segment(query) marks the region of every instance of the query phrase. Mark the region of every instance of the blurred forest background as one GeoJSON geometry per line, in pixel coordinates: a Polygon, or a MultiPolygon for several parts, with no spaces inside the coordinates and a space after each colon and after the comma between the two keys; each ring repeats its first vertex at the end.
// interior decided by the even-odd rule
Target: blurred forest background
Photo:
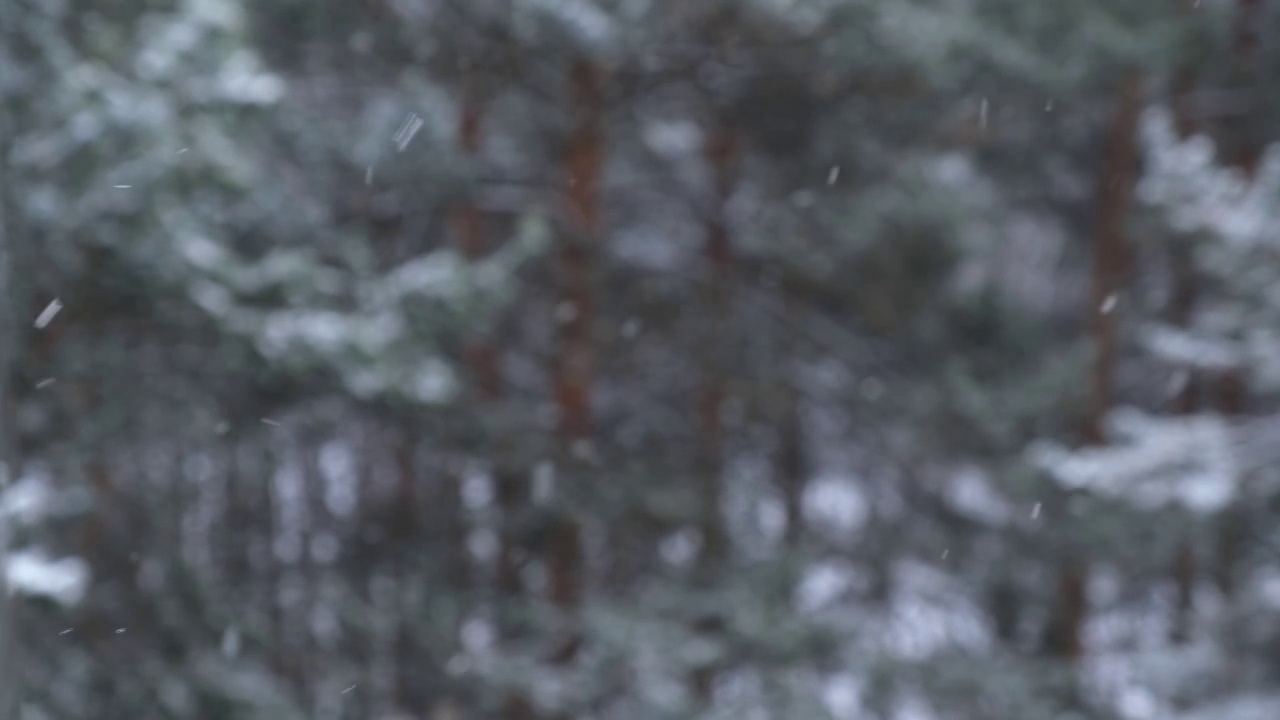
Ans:
{"type": "Polygon", "coordinates": [[[1255,0],[1,0],[0,13],[0,428],[6,460],[0,504],[8,548],[3,717],[61,719],[783,720],[1263,720],[1280,714],[1280,170],[1269,144],[1280,117],[1280,3],[1255,0]]]}

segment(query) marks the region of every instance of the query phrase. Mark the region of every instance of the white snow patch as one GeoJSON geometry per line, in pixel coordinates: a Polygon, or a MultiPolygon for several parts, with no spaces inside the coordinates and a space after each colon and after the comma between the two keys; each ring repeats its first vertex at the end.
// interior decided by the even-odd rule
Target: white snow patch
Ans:
{"type": "Polygon", "coordinates": [[[899,598],[883,612],[867,618],[864,641],[870,643],[873,651],[880,651],[907,662],[920,662],[945,649],[958,647],[977,652],[984,651],[991,643],[984,611],[965,595],[953,578],[921,563],[903,562],[895,566],[895,579],[899,598]]]}
{"type": "Polygon", "coordinates": [[[35,550],[23,550],[11,554],[7,561],[7,580],[14,591],[30,596],[48,598],[64,606],[73,606],[82,600],[89,583],[89,568],[87,563],[80,558],[70,557],[59,560],[51,560],[42,552],[35,550]]]}
{"type": "Polygon", "coordinates": [[[47,480],[41,477],[28,476],[20,479],[5,489],[0,495],[0,517],[24,524],[36,523],[50,512],[55,496],[53,489],[47,480]]]}
{"type": "Polygon", "coordinates": [[[829,475],[816,478],[807,486],[803,500],[804,515],[815,525],[827,526],[830,530],[843,534],[854,532],[861,528],[867,520],[869,513],[868,501],[854,478],[841,475],[829,475]]]}
{"type": "Polygon", "coordinates": [[[697,532],[690,530],[683,530],[672,534],[662,540],[659,545],[659,552],[663,559],[669,564],[676,567],[684,567],[692,562],[701,546],[701,539],[697,532]]]}
{"type": "Polygon", "coordinates": [[[861,711],[863,706],[862,697],[864,692],[863,683],[857,676],[851,673],[842,673],[829,678],[823,688],[823,702],[830,714],[837,720],[855,720],[861,717],[861,711]]]}
{"type": "Polygon", "coordinates": [[[1220,371],[1234,369],[1240,365],[1243,354],[1242,348],[1237,344],[1218,339],[1199,336],[1185,330],[1164,325],[1150,325],[1142,331],[1140,338],[1144,346],[1156,356],[1172,364],[1211,371],[1220,371]]]}
{"type": "Polygon", "coordinates": [[[1141,507],[1156,508],[1173,502],[1197,512],[1214,512],[1228,505],[1237,493],[1240,471],[1227,424],[1220,418],[1212,415],[1155,417],[1134,409],[1122,408],[1110,414],[1108,424],[1115,441],[1113,445],[1069,450],[1052,443],[1037,443],[1029,449],[1030,459],[1063,486],[1072,489],[1086,489],[1102,494],[1122,497],[1141,507]]]}
{"type": "Polygon", "coordinates": [[[945,486],[945,496],[949,504],[962,514],[979,521],[995,525],[1005,524],[1013,514],[1013,508],[1007,499],[993,488],[985,472],[975,467],[965,467],[957,472],[945,486]]]}
{"type": "Polygon", "coordinates": [[[687,121],[653,121],[645,124],[642,131],[645,143],[656,152],[673,157],[686,156],[696,151],[702,140],[702,133],[695,123],[687,121]]]}
{"type": "Polygon", "coordinates": [[[472,617],[464,622],[460,634],[462,644],[466,651],[473,654],[479,654],[491,647],[496,637],[496,633],[491,623],[481,619],[472,617]]]}
{"type": "Polygon", "coordinates": [[[241,636],[239,630],[234,626],[230,626],[224,630],[221,645],[221,650],[224,656],[230,659],[238,656],[241,645],[241,636]]]}
{"type": "Polygon", "coordinates": [[[357,484],[355,454],[347,443],[335,440],[325,444],[319,454],[319,467],[324,480],[324,500],[327,508],[337,517],[348,517],[354,512],[357,502],[357,484]]]}
{"type": "Polygon", "coordinates": [[[857,573],[856,569],[847,563],[831,561],[813,563],[807,567],[795,591],[795,605],[800,612],[809,613],[824,609],[836,601],[853,586],[857,573]]]}

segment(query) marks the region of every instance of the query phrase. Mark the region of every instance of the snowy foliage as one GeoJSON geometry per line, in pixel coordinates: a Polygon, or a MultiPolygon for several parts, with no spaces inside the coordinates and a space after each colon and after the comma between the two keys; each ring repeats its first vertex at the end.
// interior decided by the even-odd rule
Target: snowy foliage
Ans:
{"type": "Polygon", "coordinates": [[[361,399],[385,398],[432,405],[450,401],[457,389],[454,367],[442,358],[423,351],[438,344],[454,323],[484,326],[510,298],[512,276],[524,262],[544,251],[548,235],[539,217],[531,215],[503,249],[474,264],[447,249],[418,256],[384,273],[369,273],[358,266],[342,268],[323,261],[307,249],[272,251],[256,262],[245,260],[211,239],[191,235],[182,245],[182,253],[190,268],[190,294],[194,302],[230,331],[248,340],[267,362],[292,371],[321,370],[335,374],[346,389],[361,399]],[[263,305],[260,297],[283,298],[282,305],[263,305]]]}
{"type": "MultiPolygon", "coordinates": [[[[6,584],[10,591],[29,597],[44,598],[65,606],[74,606],[82,600],[89,587],[90,569],[85,561],[76,557],[52,558],[49,553],[40,547],[21,546],[4,555],[6,584]]],[[[37,526],[45,519],[65,512],[66,499],[52,488],[46,478],[34,475],[26,475],[0,491],[0,526],[5,529],[5,541],[11,544],[16,536],[37,526]]]]}
{"type": "Polygon", "coordinates": [[[1202,301],[1188,329],[1150,328],[1143,338],[1157,356],[1179,365],[1209,369],[1244,368],[1254,381],[1268,388],[1280,387],[1280,335],[1273,329],[1280,318],[1280,294],[1273,280],[1280,271],[1280,217],[1275,206],[1280,194],[1280,148],[1268,148],[1253,178],[1246,178],[1243,171],[1218,161],[1212,141],[1201,134],[1180,140],[1168,111],[1158,107],[1145,113],[1142,124],[1146,169],[1138,189],[1140,198],[1161,218],[1174,234],[1173,242],[1190,244],[1198,270],[1218,292],[1202,301]]]}
{"type": "Polygon", "coordinates": [[[1145,171],[1138,188],[1139,197],[1146,203],[1167,213],[1169,224],[1174,230],[1188,235],[1205,234],[1241,249],[1280,242],[1280,236],[1273,223],[1275,211],[1274,200],[1280,190],[1280,154],[1268,153],[1255,178],[1250,182],[1241,170],[1224,166],[1216,159],[1213,141],[1200,134],[1181,140],[1174,127],[1172,116],[1167,109],[1156,107],[1144,113],[1141,126],[1146,162],[1145,171]]]}
{"type": "Polygon", "coordinates": [[[48,598],[65,606],[71,606],[80,602],[89,586],[89,569],[86,562],[78,558],[51,559],[45,553],[34,550],[21,550],[7,555],[7,585],[14,591],[28,596],[48,598]]]}
{"type": "Polygon", "coordinates": [[[1198,513],[1212,513],[1230,504],[1237,495],[1241,474],[1231,433],[1222,419],[1212,415],[1167,417],[1150,415],[1134,409],[1115,410],[1108,418],[1113,441],[1110,445],[1069,450],[1051,443],[1040,443],[1029,449],[1030,460],[1065,488],[1088,491],[1124,500],[1147,510],[1173,504],[1198,513]]]}

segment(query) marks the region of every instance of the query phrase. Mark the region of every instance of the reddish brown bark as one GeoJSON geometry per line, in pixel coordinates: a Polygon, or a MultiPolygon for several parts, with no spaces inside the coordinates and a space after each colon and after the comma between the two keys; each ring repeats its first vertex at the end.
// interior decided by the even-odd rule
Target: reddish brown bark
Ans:
{"type": "Polygon", "coordinates": [[[1261,16],[1262,0],[1237,0],[1237,10],[1235,21],[1233,47],[1236,61],[1242,69],[1251,70],[1256,67],[1259,45],[1259,32],[1261,16]]]}
{"type": "Polygon", "coordinates": [[[1098,193],[1097,215],[1098,223],[1094,241],[1090,314],[1094,353],[1091,374],[1090,401],[1083,429],[1084,440],[1088,445],[1105,443],[1104,420],[1114,401],[1114,380],[1118,346],[1118,295],[1121,289],[1127,255],[1125,228],[1131,206],[1137,171],[1137,123],[1142,101],[1142,77],[1134,71],[1123,80],[1117,109],[1108,130],[1098,193]]]}
{"type": "Polygon", "coordinates": [[[604,82],[602,70],[590,60],[578,59],[570,67],[570,81],[574,97],[575,126],[568,144],[566,161],[569,172],[569,197],[578,236],[585,241],[594,240],[600,226],[598,191],[602,165],[602,137],[601,120],[604,82]]]}
{"type": "Polygon", "coordinates": [[[1223,123],[1223,143],[1227,159],[1251,178],[1255,176],[1261,159],[1264,145],[1253,109],[1260,101],[1263,90],[1260,84],[1259,69],[1259,29],[1261,25],[1262,0],[1237,0],[1232,49],[1234,64],[1232,78],[1237,90],[1249,96],[1250,106],[1248,111],[1228,117],[1223,123]]]}
{"type": "MultiPolygon", "coordinates": [[[[593,329],[595,308],[593,268],[601,231],[599,195],[603,156],[602,118],[604,79],[602,70],[588,59],[578,59],[570,66],[569,79],[573,95],[574,127],[567,143],[565,160],[568,173],[569,227],[562,238],[559,259],[560,302],[556,314],[559,325],[559,344],[554,369],[554,388],[558,413],[557,436],[571,458],[578,443],[588,440],[592,433],[591,405],[595,357],[593,329]]],[[[576,615],[581,599],[583,576],[583,556],[580,524],[570,511],[562,509],[553,521],[548,544],[546,565],[549,599],[570,620],[576,615]]],[[[582,640],[577,632],[569,632],[552,653],[552,662],[563,664],[574,661],[582,640]]]]}
{"type": "MultiPolygon", "coordinates": [[[[468,196],[452,211],[451,226],[458,250],[470,262],[479,262],[488,251],[483,214],[468,196]]],[[[497,366],[497,351],[481,334],[468,339],[464,359],[485,396],[494,397],[501,393],[501,384],[497,366]]],[[[467,157],[476,158],[481,150],[481,137],[483,105],[480,97],[475,92],[468,92],[464,97],[459,119],[457,140],[460,149],[467,157]]]]}
{"type": "MultiPolygon", "coordinates": [[[[568,620],[572,621],[572,616],[580,605],[581,599],[583,557],[579,522],[565,513],[554,520],[548,536],[548,557],[547,570],[549,599],[554,606],[565,611],[568,620]]],[[[581,636],[576,632],[571,632],[559,642],[551,657],[552,662],[561,664],[571,662],[576,656],[581,643],[581,636]]]]}
{"type": "Polygon", "coordinates": [[[591,386],[594,369],[594,347],[591,332],[594,319],[593,263],[600,228],[598,194],[602,161],[602,132],[600,126],[602,82],[600,70],[588,61],[580,60],[572,65],[571,78],[575,98],[576,122],[567,146],[566,163],[569,172],[568,191],[571,226],[562,241],[559,262],[562,311],[558,309],[560,325],[560,345],[555,372],[556,395],[559,412],[559,436],[570,441],[588,438],[591,433],[591,386]]]}
{"type": "MultiPolygon", "coordinates": [[[[741,149],[741,135],[735,127],[722,123],[711,128],[703,149],[704,158],[711,172],[713,187],[713,205],[706,221],[703,254],[708,274],[703,287],[704,321],[697,327],[698,361],[702,377],[694,408],[697,425],[695,472],[700,496],[700,531],[702,542],[698,558],[699,581],[708,582],[715,568],[720,567],[728,552],[728,539],[721,514],[723,493],[724,449],[723,408],[727,393],[726,380],[731,368],[731,334],[729,330],[734,254],[727,222],[727,204],[733,191],[741,149]]],[[[689,681],[692,694],[701,703],[709,702],[717,671],[713,665],[702,665],[690,671],[689,681]]],[[[712,616],[691,628],[696,634],[715,634],[721,632],[722,619],[712,616]]]]}
{"type": "MultiPolygon", "coordinates": [[[[512,609],[525,592],[520,563],[521,543],[517,524],[528,503],[528,483],[523,475],[509,465],[510,459],[503,456],[505,441],[499,438],[494,474],[497,507],[500,513],[499,544],[495,573],[495,583],[500,602],[498,628],[502,638],[509,641],[519,635],[521,628],[512,618],[512,609]]],[[[491,408],[503,398],[505,390],[501,369],[501,352],[487,332],[472,333],[466,341],[463,358],[479,396],[477,400],[491,408]]],[[[458,250],[469,263],[480,262],[490,250],[483,213],[468,197],[454,211],[451,224],[458,250]]],[[[457,132],[458,145],[463,154],[474,160],[482,151],[483,101],[474,88],[467,88],[460,111],[457,132]]],[[[529,697],[520,689],[509,689],[503,699],[500,716],[506,720],[531,720],[537,716],[529,697]]],[[[459,522],[457,529],[458,540],[465,550],[465,530],[459,522]]],[[[451,487],[457,489],[461,478],[450,478],[451,487]]],[[[455,507],[461,508],[460,496],[455,507]]]]}
{"type": "MultiPolygon", "coordinates": [[[[524,477],[505,466],[505,458],[498,457],[494,480],[497,486],[496,501],[502,517],[499,539],[498,566],[496,572],[500,595],[510,602],[522,593],[519,570],[515,563],[518,550],[513,526],[526,496],[524,477]]],[[[500,365],[501,353],[487,332],[479,331],[467,338],[463,358],[479,395],[478,402],[491,405],[503,398],[504,390],[500,365]]],[[[452,228],[458,250],[469,263],[480,262],[489,250],[483,214],[468,196],[455,210],[452,219],[452,228]]],[[[464,155],[475,160],[482,150],[484,101],[477,89],[472,85],[465,90],[459,114],[457,130],[458,147],[464,155]]],[[[457,478],[450,478],[451,485],[456,485],[461,481],[457,478]]]]}
{"type": "Polygon", "coordinates": [[[728,329],[733,255],[732,243],[727,226],[726,205],[732,192],[741,145],[741,138],[735,128],[722,125],[713,129],[704,148],[704,157],[712,172],[714,187],[714,205],[705,230],[704,256],[709,274],[705,286],[706,325],[699,327],[702,373],[702,387],[697,397],[695,410],[698,421],[697,472],[701,486],[702,514],[701,531],[703,542],[700,559],[704,567],[714,566],[726,553],[727,540],[720,514],[722,487],[724,430],[722,416],[726,392],[725,380],[729,370],[728,354],[730,350],[728,329]]]}
{"type": "MultiPolygon", "coordinates": [[[[1085,445],[1105,444],[1104,421],[1114,402],[1115,369],[1118,357],[1118,295],[1122,288],[1127,258],[1125,232],[1137,174],[1137,125],[1142,102],[1142,76],[1132,70],[1122,79],[1116,109],[1107,131],[1097,202],[1097,227],[1094,239],[1092,275],[1093,279],[1089,310],[1094,351],[1090,380],[1090,398],[1082,434],[1085,445]]],[[[1056,607],[1046,630],[1045,647],[1051,656],[1070,662],[1078,661],[1083,653],[1083,630],[1087,617],[1088,564],[1079,558],[1068,557],[1059,569],[1056,607]]]]}
{"type": "Polygon", "coordinates": [[[1083,655],[1084,649],[1082,629],[1087,618],[1088,607],[1087,600],[1088,568],[1083,562],[1069,560],[1064,563],[1060,573],[1057,591],[1057,607],[1046,630],[1045,648],[1052,657],[1072,662],[1080,660],[1083,655]]]}
{"type": "MultiPolygon", "coordinates": [[[[469,260],[479,260],[486,251],[482,214],[468,198],[455,209],[451,221],[454,234],[460,251],[469,260]]],[[[482,121],[484,106],[481,98],[476,92],[469,90],[464,95],[459,117],[457,132],[458,147],[465,156],[474,159],[479,155],[482,145],[482,121]]]]}
{"type": "MultiPolygon", "coordinates": [[[[1256,103],[1261,95],[1258,79],[1259,22],[1261,18],[1262,0],[1237,0],[1233,45],[1236,79],[1241,86],[1248,89],[1256,103]]],[[[1230,597],[1235,593],[1235,572],[1245,535],[1245,516],[1239,506],[1226,509],[1219,517],[1213,571],[1214,581],[1225,596],[1230,597]]],[[[1235,149],[1228,156],[1233,164],[1252,178],[1255,174],[1262,156],[1264,144],[1251,123],[1257,120],[1251,113],[1243,113],[1224,122],[1225,144],[1235,149]]],[[[1213,401],[1219,412],[1226,416],[1238,415],[1244,411],[1247,391],[1247,381],[1243,370],[1230,370],[1217,377],[1212,389],[1213,401]]]]}
{"type": "Polygon", "coordinates": [[[530,699],[525,695],[521,693],[512,693],[507,695],[503,703],[502,710],[502,717],[506,720],[533,720],[537,717],[535,709],[530,699]]]}

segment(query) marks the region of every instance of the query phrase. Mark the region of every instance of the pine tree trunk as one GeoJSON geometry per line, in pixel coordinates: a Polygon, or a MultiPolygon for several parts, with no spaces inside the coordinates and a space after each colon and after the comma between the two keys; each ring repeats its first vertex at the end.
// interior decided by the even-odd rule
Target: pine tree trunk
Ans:
{"type": "Polygon", "coordinates": [[[1259,166],[1264,145],[1255,108],[1262,102],[1264,90],[1261,85],[1259,62],[1259,37],[1258,30],[1262,23],[1262,0],[1237,0],[1233,44],[1233,59],[1232,80],[1238,88],[1248,93],[1250,102],[1248,111],[1231,116],[1223,123],[1225,154],[1229,162],[1246,173],[1249,178],[1254,177],[1259,166]]]}
{"type": "MultiPolygon", "coordinates": [[[[486,331],[482,329],[465,339],[464,360],[485,412],[491,410],[502,397],[503,387],[500,366],[500,350],[495,347],[486,331]]],[[[470,263],[479,263],[489,251],[483,214],[469,195],[454,209],[451,221],[455,242],[461,255],[470,263]]],[[[465,525],[461,520],[465,512],[461,499],[461,477],[455,472],[450,472],[444,479],[453,513],[447,529],[450,554],[455,556],[450,561],[450,577],[460,591],[469,584],[465,525]]],[[[458,121],[457,141],[461,154],[474,161],[478,160],[482,149],[484,101],[472,80],[466,84],[458,121]]],[[[505,545],[512,535],[504,530],[511,510],[502,506],[504,527],[499,533],[505,545]]],[[[507,557],[513,551],[504,545],[501,554],[507,557]]],[[[499,492],[499,503],[508,496],[499,492]]]]}
{"type": "Polygon", "coordinates": [[[1191,636],[1194,607],[1194,597],[1196,570],[1194,549],[1190,541],[1185,539],[1179,543],[1172,569],[1176,592],[1174,618],[1170,633],[1170,640],[1176,644],[1186,643],[1191,636]]]}
{"type": "MultiPolygon", "coordinates": [[[[1176,602],[1170,636],[1172,642],[1179,644],[1189,641],[1194,613],[1194,592],[1197,573],[1194,548],[1189,539],[1184,538],[1178,546],[1171,569],[1176,592],[1176,602]]],[[[1190,326],[1192,313],[1198,293],[1198,286],[1191,249],[1186,244],[1178,243],[1172,249],[1174,284],[1169,311],[1170,321],[1175,327],[1186,328],[1190,326]]],[[[1172,401],[1172,409],[1175,414],[1188,415],[1197,411],[1199,376],[1192,371],[1188,371],[1187,379],[1172,401]]]]}
{"type": "MultiPolygon", "coordinates": [[[[711,128],[702,151],[713,180],[712,206],[706,221],[703,254],[708,274],[703,290],[704,313],[697,327],[701,388],[696,400],[697,443],[695,472],[700,491],[700,531],[702,542],[697,561],[697,579],[700,584],[709,584],[728,556],[728,539],[722,516],[724,455],[723,407],[726,395],[726,377],[730,370],[729,354],[731,350],[730,307],[732,292],[733,249],[727,222],[727,203],[733,190],[742,140],[734,127],[721,123],[711,128]]],[[[717,671],[712,664],[692,668],[689,679],[691,692],[699,703],[709,703],[717,671]]],[[[691,632],[708,636],[720,633],[723,622],[715,613],[696,620],[691,632]]]]}
{"type": "MultiPolygon", "coordinates": [[[[1169,310],[1169,321],[1173,326],[1185,329],[1190,327],[1195,304],[1199,295],[1199,284],[1195,269],[1193,249],[1185,242],[1175,242],[1169,251],[1173,276],[1173,285],[1169,310]]],[[[1176,414],[1190,414],[1196,411],[1200,393],[1201,379],[1200,373],[1193,369],[1187,369],[1185,382],[1177,391],[1171,407],[1176,414]]]]}
{"type": "MultiPolygon", "coordinates": [[[[1221,512],[1217,520],[1217,545],[1215,555],[1214,580],[1220,591],[1227,598],[1234,597],[1236,586],[1236,570],[1247,530],[1247,517],[1242,506],[1237,503],[1221,512]]],[[[1214,389],[1216,407],[1222,415],[1229,417],[1241,414],[1244,410],[1246,387],[1244,373],[1238,369],[1225,372],[1218,380],[1214,389]]]]}
{"type": "MultiPolygon", "coordinates": [[[[1261,0],[1238,0],[1234,39],[1235,74],[1240,85],[1249,87],[1254,103],[1260,102],[1261,89],[1258,85],[1258,30],[1262,6],[1261,0]]],[[[1224,510],[1219,517],[1213,576],[1220,591],[1229,598],[1235,594],[1235,571],[1244,540],[1246,515],[1238,504],[1224,510]]],[[[1253,124],[1256,120],[1252,113],[1245,113],[1230,120],[1223,129],[1234,151],[1229,155],[1233,164],[1252,178],[1258,167],[1264,146],[1253,124]]],[[[1213,388],[1214,404],[1219,412],[1228,417],[1241,414],[1244,410],[1247,388],[1247,381],[1243,370],[1229,370],[1218,377],[1213,388]]]]}
{"type": "MultiPolygon", "coordinates": [[[[1175,644],[1183,644],[1190,640],[1195,609],[1196,559],[1194,546],[1188,537],[1179,542],[1171,568],[1175,591],[1174,615],[1170,630],[1170,640],[1175,644]]],[[[1175,240],[1170,249],[1170,256],[1173,284],[1168,312],[1170,324],[1185,329],[1191,326],[1193,312],[1199,295],[1199,287],[1193,249],[1189,244],[1175,240]]],[[[1187,139],[1198,130],[1189,105],[1189,97],[1195,86],[1194,71],[1185,64],[1175,72],[1173,92],[1173,110],[1175,126],[1180,138],[1187,139]]],[[[1172,402],[1172,409],[1175,414],[1188,415],[1196,412],[1199,394],[1200,376],[1194,369],[1188,369],[1184,383],[1178,390],[1172,402]]],[[[1189,10],[1185,1],[1181,6],[1184,13],[1189,10]]]]}
{"type": "Polygon", "coordinates": [[[1044,641],[1045,648],[1051,657],[1074,663],[1082,658],[1084,650],[1082,629],[1087,619],[1088,608],[1087,602],[1088,568],[1086,564],[1076,559],[1067,559],[1061,566],[1057,590],[1057,606],[1046,630],[1044,641]]]}
{"type": "MultiPolygon", "coordinates": [[[[570,226],[562,237],[559,261],[560,302],[556,314],[559,321],[559,344],[554,370],[555,397],[558,411],[557,436],[570,463],[578,464],[592,436],[591,402],[595,360],[593,330],[595,306],[593,269],[601,234],[599,194],[603,155],[602,114],[604,84],[603,71],[589,59],[577,59],[570,67],[570,80],[573,91],[575,124],[565,150],[569,179],[570,226]]],[[[546,565],[549,599],[570,623],[576,616],[581,599],[583,568],[580,521],[567,508],[559,508],[549,531],[546,565]]],[[[576,658],[582,640],[578,632],[572,630],[559,642],[550,659],[556,664],[568,664],[576,658]]]]}
{"type": "Polygon", "coordinates": [[[704,148],[704,156],[712,172],[714,183],[714,205],[706,224],[703,255],[709,275],[704,286],[705,323],[697,328],[701,357],[702,387],[697,400],[698,435],[697,452],[697,473],[702,491],[701,504],[702,519],[700,528],[703,542],[699,559],[702,571],[717,567],[727,553],[727,536],[721,516],[724,431],[722,420],[726,377],[729,371],[730,335],[729,331],[733,251],[727,224],[726,205],[733,188],[735,168],[740,150],[740,139],[734,129],[727,126],[713,128],[704,148]]]}
{"type": "MultiPolygon", "coordinates": [[[[519,637],[523,629],[517,618],[525,594],[519,558],[521,551],[519,524],[528,507],[529,495],[527,478],[511,465],[511,459],[507,455],[508,438],[498,437],[492,445],[496,450],[492,458],[496,505],[500,513],[495,578],[498,605],[497,622],[500,642],[509,643],[519,637]]],[[[464,360],[477,393],[481,414],[501,412],[500,406],[506,391],[501,370],[501,350],[495,343],[492,332],[487,328],[468,336],[464,350],[464,360]]],[[[454,211],[451,224],[459,252],[470,263],[478,263],[490,252],[484,215],[469,196],[454,211]]],[[[463,154],[476,161],[482,151],[484,102],[475,85],[471,84],[465,89],[458,127],[458,145],[463,154]]],[[[532,720],[535,716],[534,708],[527,694],[518,688],[508,688],[499,711],[503,720],[532,720]]],[[[459,554],[466,555],[465,528],[458,524],[456,544],[459,554]]],[[[455,515],[462,516],[461,493],[455,493],[459,500],[455,515]]],[[[448,478],[452,487],[459,488],[461,477],[448,478]]]]}
{"type": "Polygon", "coordinates": [[[1010,577],[1004,575],[994,582],[989,589],[988,606],[996,636],[1002,643],[1011,644],[1017,640],[1021,617],[1022,604],[1017,588],[1010,577]]]}
{"type": "Polygon", "coordinates": [[[783,393],[779,433],[778,468],[786,517],[785,542],[794,549],[802,541],[805,531],[805,521],[803,511],[803,499],[806,481],[806,468],[803,443],[803,433],[798,394],[787,378],[783,380],[783,393]]]}
{"type": "MultiPolygon", "coordinates": [[[[1083,429],[1083,441],[1088,445],[1105,444],[1104,422],[1114,400],[1115,367],[1118,353],[1118,295],[1121,290],[1127,257],[1125,228],[1132,201],[1137,171],[1137,125],[1142,102],[1142,76],[1131,71],[1122,82],[1116,110],[1107,133],[1098,192],[1097,225],[1093,251],[1093,286],[1089,310],[1094,351],[1091,375],[1090,402],[1083,429]]],[[[1079,660],[1083,653],[1083,630],[1087,617],[1088,564],[1080,558],[1068,556],[1059,570],[1057,606],[1046,631],[1045,646],[1050,655],[1071,662],[1079,660]]]]}
{"type": "Polygon", "coordinates": [[[1132,202],[1137,170],[1137,123],[1142,101],[1142,77],[1136,73],[1131,73],[1123,82],[1117,108],[1107,135],[1096,213],[1098,221],[1093,250],[1093,280],[1089,311],[1094,349],[1091,374],[1090,402],[1085,420],[1083,433],[1085,444],[1105,444],[1104,422],[1114,400],[1114,381],[1118,347],[1118,295],[1121,291],[1127,257],[1125,228],[1132,202]]]}
{"type": "MultiPolygon", "coordinates": [[[[15,444],[10,423],[13,401],[10,395],[10,381],[18,341],[17,326],[14,314],[16,295],[11,284],[11,264],[12,260],[7,212],[8,208],[7,190],[0,190],[0,489],[7,489],[16,471],[15,444]]],[[[10,530],[6,523],[0,518],[0,718],[13,717],[15,713],[18,681],[15,663],[20,661],[15,654],[13,606],[7,582],[8,545],[10,530]]]]}

